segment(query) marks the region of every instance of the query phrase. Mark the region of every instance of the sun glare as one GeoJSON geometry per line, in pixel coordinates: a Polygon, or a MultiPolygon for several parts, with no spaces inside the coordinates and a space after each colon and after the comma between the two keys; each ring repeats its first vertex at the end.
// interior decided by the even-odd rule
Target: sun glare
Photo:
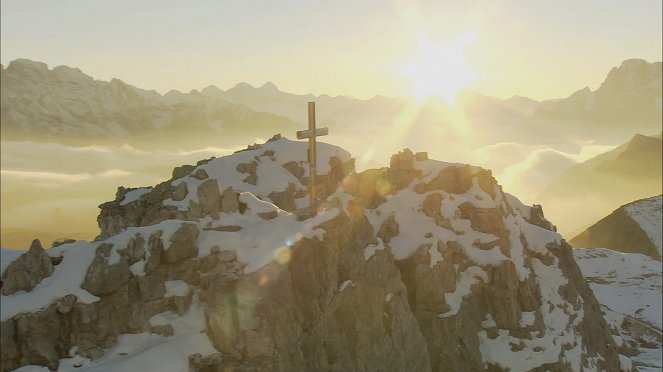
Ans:
{"type": "Polygon", "coordinates": [[[448,43],[432,41],[427,35],[421,34],[417,36],[417,50],[415,56],[400,67],[400,71],[409,81],[413,90],[412,94],[420,101],[432,96],[440,96],[451,102],[455,100],[456,95],[478,77],[467,61],[463,50],[474,41],[474,34],[466,33],[448,43]]]}

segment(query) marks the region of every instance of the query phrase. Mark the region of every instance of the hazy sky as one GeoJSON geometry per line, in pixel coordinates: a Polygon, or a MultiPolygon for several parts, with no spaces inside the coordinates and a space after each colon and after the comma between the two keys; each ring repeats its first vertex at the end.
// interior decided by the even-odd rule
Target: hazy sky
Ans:
{"type": "Polygon", "coordinates": [[[1,60],[4,65],[18,57],[46,62],[51,68],[63,64],[79,68],[96,79],[109,80],[114,77],[136,86],[164,93],[171,89],[187,91],[213,84],[226,90],[242,80],[258,86],[272,80],[282,90],[293,92],[368,97],[375,95],[402,96],[411,93],[412,80],[400,73],[401,66],[417,56],[417,41],[422,35],[440,48],[439,55],[444,55],[457,40],[466,41],[459,50],[474,79],[468,87],[479,92],[504,98],[517,94],[538,99],[565,97],[586,85],[595,90],[612,67],[629,58],[642,58],[652,62],[661,60],[662,28],[662,0],[544,0],[430,1],[359,0],[343,1],[263,0],[168,1],[88,0],[1,0],[1,60]]]}

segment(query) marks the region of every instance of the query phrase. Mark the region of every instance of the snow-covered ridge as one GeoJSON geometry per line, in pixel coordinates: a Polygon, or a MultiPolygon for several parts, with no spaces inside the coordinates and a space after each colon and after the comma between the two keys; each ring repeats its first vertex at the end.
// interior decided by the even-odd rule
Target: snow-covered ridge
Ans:
{"type": "Polygon", "coordinates": [[[31,288],[1,297],[2,326],[15,331],[17,336],[3,338],[3,350],[10,350],[2,362],[15,368],[29,361],[67,370],[74,365],[92,369],[120,364],[121,353],[132,352],[121,368],[159,368],[159,359],[145,364],[151,348],[167,349],[196,336],[180,326],[185,323],[197,329],[204,323],[207,338],[198,356],[188,355],[191,364],[221,367],[223,363],[263,363],[298,371],[308,362],[323,370],[334,364],[341,369],[375,370],[389,368],[441,369],[443,365],[473,363],[471,369],[504,368],[519,372],[549,364],[570,370],[614,368],[619,362],[602,316],[590,304],[595,300],[576,273],[570,249],[539,212],[504,193],[489,171],[476,167],[427,159],[427,154],[405,150],[392,157],[390,167],[355,174],[349,153],[335,146],[318,144],[320,207],[315,218],[300,213],[306,201],[306,143],[276,138],[264,144],[228,156],[174,169],[173,178],[150,188],[119,190],[115,200],[103,204],[99,219],[104,233],[94,242],[72,242],[44,251],[55,264],[53,272],[31,288]],[[33,334],[17,325],[27,316],[36,324],[56,325],[67,335],[44,343],[44,347],[25,354],[33,334]],[[339,337],[337,359],[292,356],[286,351],[315,346],[310,355],[329,355],[322,342],[339,337]],[[97,327],[83,332],[68,325],[84,321],[97,327]],[[302,331],[303,323],[318,324],[314,335],[302,331]],[[589,327],[592,338],[581,331],[589,327]]]}
{"type": "Polygon", "coordinates": [[[624,209],[629,216],[635,221],[647,235],[656,248],[660,256],[663,257],[663,196],[659,195],[651,198],[636,201],[625,206],[624,209]]]}

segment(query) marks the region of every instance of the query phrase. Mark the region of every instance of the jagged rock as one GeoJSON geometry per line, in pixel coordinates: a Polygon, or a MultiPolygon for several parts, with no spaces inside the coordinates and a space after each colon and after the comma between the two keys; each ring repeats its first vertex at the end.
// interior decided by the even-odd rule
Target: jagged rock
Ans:
{"type": "Polygon", "coordinates": [[[198,247],[197,240],[199,232],[195,224],[185,223],[173,234],[170,240],[171,242],[169,248],[164,250],[163,259],[166,263],[176,263],[188,258],[195,256],[198,252],[198,247]]]}
{"type": "Polygon", "coordinates": [[[160,229],[150,235],[148,244],[148,248],[149,256],[147,260],[144,268],[146,273],[154,272],[160,266],[164,250],[163,245],[161,238],[163,233],[160,229]]]}
{"type": "Polygon", "coordinates": [[[288,211],[293,211],[296,209],[295,200],[298,195],[296,187],[293,183],[289,183],[287,189],[281,192],[272,192],[268,197],[272,202],[281,209],[288,211]]]}
{"type": "Polygon", "coordinates": [[[414,156],[416,161],[423,161],[428,160],[428,153],[426,152],[416,152],[414,156]]]}
{"type": "Polygon", "coordinates": [[[73,243],[77,240],[69,238],[68,238],[61,238],[52,242],[51,247],[56,247],[65,244],[73,243]]]}
{"type": "Polygon", "coordinates": [[[233,187],[228,187],[222,192],[221,197],[221,205],[220,209],[222,213],[233,213],[237,212],[239,208],[239,204],[238,195],[235,191],[233,187]]]}
{"type": "Polygon", "coordinates": [[[195,167],[191,165],[183,165],[173,169],[172,175],[172,179],[178,179],[188,175],[192,172],[195,167]]]}
{"type": "Polygon", "coordinates": [[[419,193],[423,193],[428,191],[441,190],[454,194],[462,194],[468,191],[472,185],[472,179],[476,177],[480,188],[493,198],[496,196],[495,191],[495,182],[490,171],[481,169],[475,172],[469,164],[463,167],[454,167],[452,166],[444,168],[435,178],[428,183],[423,183],[419,184],[415,187],[415,191],[419,193]]]}
{"type": "Polygon", "coordinates": [[[53,265],[50,258],[46,253],[38,239],[35,239],[27,252],[23,254],[16,260],[10,263],[2,275],[2,295],[10,295],[20,291],[30,291],[40,283],[45,278],[49,276],[53,273],[53,265]]]}
{"type": "Polygon", "coordinates": [[[130,239],[126,247],[122,249],[118,249],[118,253],[127,260],[128,264],[131,265],[145,258],[146,251],[145,248],[145,240],[140,234],[136,234],[135,236],[130,239]]]}
{"type": "MultiPolygon", "coordinates": [[[[126,236],[100,243],[82,286],[100,298],[89,304],[62,295],[43,309],[6,318],[2,323],[1,367],[4,372],[32,363],[57,369],[58,361],[76,347],[80,356],[98,359],[122,334],[148,332],[170,335],[173,329],[150,325],[151,317],[169,310],[180,315],[191,314],[192,303],[204,310],[206,335],[218,353],[188,357],[191,370],[320,370],[327,371],[436,370],[503,370],[535,361],[518,356],[546,354],[547,362],[522,368],[528,370],[568,370],[577,362],[586,370],[618,370],[619,363],[614,344],[598,304],[579,272],[568,247],[559,235],[523,221],[521,208],[509,208],[506,197],[489,172],[473,167],[431,162],[421,166],[426,157],[406,150],[392,158],[394,167],[352,174],[352,161],[330,160],[331,174],[321,175],[320,196],[333,188],[340,193],[315,218],[298,221],[286,215],[276,220],[256,220],[252,214],[270,210],[253,207],[266,194],[250,195],[235,207],[245,216],[222,215],[243,230],[235,234],[219,234],[231,228],[209,219],[213,212],[227,207],[225,197],[237,198],[237,191],[227,188],[220,194],[218,174],[201,183],[199,199],[185,215],[191,222],[181,224],[167,243],[162,240],[162,230],[148,226],[128,241],[126,236]],[[245,236],[283,226],[280,222],[301,224],[291,233],[258,247],[241,244],[245,236]],[[272,260],[257,267],[250,257],[261,248],[272,260]],[[170,283],[167,298],[164,282],[185,281],[187,290],[180,293],[178,283],[170,283]],[[210,254],[199,257],[198,245],[207,248],[211,242],[210,254]],[[128,245],[113,247],[108,242],[124,242],[128,245]],[[411,223],[426,222],[423,229],[411,223]]],[[[158,221],[172,211],[162,204],[176,191],[170,182],[158,186],[136,204],[110,203],[100,216],[118,218],[122,228],[158,221]]],[[[258,156],[262,166],[281,171],[277,162],[258,156]]],[[[250,160],[236,169],[251,176],[251,164],[257,167],[258,161],[250,160]]],[[[239,174],[227,182],[242,187],[239,174]]],[[[114,230],[110,221],[102,233],[109,234],[114,230]]],[[[173,221],[166,221],[163,231],[171,231],[173,221]]],[[[257,153],[240,155],[244,159],[254,159],[257,153]]]]}
{"type": "Polygon", "coordinates": [[[164,277],[156,272],[155,274],[147,275],[146,276],[137,278],[138,287],[140,294],[140,298],[144,301],[148,301],[160,298],[164,296],[165,294],[164,277]]]}
{"type": "Polygon", "coordinates": [[[117,263],[109,264],[107,253],[113,246],[105,243],[99,246],[96,255],[88,269],[81,287],[94,295],[98,296],[111,293],[115,291],[128,281],[132,275],[127,261],[121,256],[117,263]]]}
{"type": "Polygon", "coordinates": [[[248,184],[256,185],[257,179],[257,161],[252,161],[248,163],[242,163],[238,164],[236,170],[241,173],[248,173],[247,177],[243,179],[243,182],[250,183],[248,184]]]}
{"type": "Polygon", "coordinates": [[[184,199],[187,196],[188,192],[187,184],[184,182],[182,182],[176,186],[174,191],[173,194],[172,199],[175,201],[180,201],[184,199]]]}
{"type": "Polygon", "coordinates": [[[382,225],[377,235],[377,236],[383,240],[383,242],[388,243],[393,237],[398,236],[399,232],[399,226],[395,219],[394,215],[390,215],[385,221],[382,225]]]}
{"type": "Polygon", "coordinates": [[[208,179],[198,186],[197,194],[202,214],[210,214],[215,219],[219,219],[220,215],[219,215],[221,208],[221,199],[222,197],[217,180],[213,179],[208,179]]]}
{"type": "Polygon", "coordinates": [[[194,173],[192,176],[197,179],[199,180],[203,180],[209,178],[209,176],[205,170],[201,168],[198,168],[194,173]]]}
{"type": "Polygon", "coordinates": [[[299,163],[294,161],[290,161],[282,165],[283,167],[284,168],[292,174],[303,184],[305,183],[304,180],[305,168],[301,167],[299,163]]]}

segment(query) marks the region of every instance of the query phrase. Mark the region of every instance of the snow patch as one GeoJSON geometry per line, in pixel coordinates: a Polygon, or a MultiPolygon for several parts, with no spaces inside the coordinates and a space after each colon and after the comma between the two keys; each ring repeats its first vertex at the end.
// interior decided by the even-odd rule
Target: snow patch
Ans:
{"type": "Polygon", "coordinates": [[[150,187],[146,188],[141,188],[133,190],[130,191],[126,193],[124,198],[120,204],[122,206],[123,206],[138,200],[144,195],[148,194],[153,189],[150,187]]]}

